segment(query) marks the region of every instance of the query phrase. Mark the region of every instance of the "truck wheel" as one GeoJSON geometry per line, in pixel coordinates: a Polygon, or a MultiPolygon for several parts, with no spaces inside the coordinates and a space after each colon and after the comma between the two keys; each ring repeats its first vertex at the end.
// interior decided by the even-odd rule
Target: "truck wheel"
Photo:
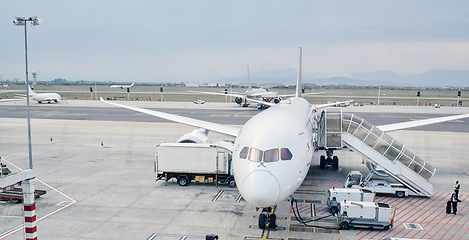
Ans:
{"type": "Polygon", "coordinates": [[[332,160],[332,168],[336,170],[338,169],[339,161],[337,156],[334,156],[332,160]]]}
{"type": "Polygon", "coordinates": [[[177,181],[180,186],[187,186],[188,182],[188,180],[187,176],[183,175],[180,176],[179,175],[177,181]]]}
{"type": "Polygon", "coordinates": [[[389,225],[385,226],[384,225],[384,230],[388,230],[389,229],[389,225]]]}
{"type": "Polygon", "coordinates": [[[400,198],[401,198],[405,197],[405,193],[402,191],[398,191],[397,193],[396,191],[396,196],[400,198]]]}
{"type": "Polygon", "coordinates": [[[342,222],[341,224],[341,228],[345,230],[349,230],[350,227],[348,222],[342,222]]]}
{"type": "Polygon", "coordinates": [[[236,186],[236,184],[235,180],[230,180],[229,182],[229,186],[233,188],[237,187],[236,186]]]}
{"type": "Polygon", "coordinates": [[[334,213],[338,213],[338,207],[337,206],[333,206],[329,209],[331,209],[331,213],[336,214],[334,213]]]}
{"type": "Polygon", "coordinates": [[[320,168],[323,169],[325,168],[326,162],[325,157],[326,156],[322,155],[320,157],[320,168]]]}

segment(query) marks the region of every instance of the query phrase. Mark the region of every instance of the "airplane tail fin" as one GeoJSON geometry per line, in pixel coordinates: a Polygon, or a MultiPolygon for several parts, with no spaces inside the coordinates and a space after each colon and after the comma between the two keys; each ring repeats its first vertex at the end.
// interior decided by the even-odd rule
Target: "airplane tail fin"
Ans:
{"type": "Polygon", "coordinates": [[[295,97],[302,97],[302,47],[299,47],[299,55],[300,53],[299,60],[298,74],[297,78],[296,93],[295,97]]]}
{"type": "Polygon", "coordinates": [[[249,70],[249,66],[247,66],[248,80],[248,91],[251,91],[252,89],[252,85],[251,84],[249,70]]]}
{"type": "Polygon", "coordinates": [[[31,88],[28,84],[28,91],[30,96],[32,96],[36,94],[31,88]]]}
{"type": "Polygon", "coordinates": [[[134,82],[129,86],[132,87],[134,86],[134,82]]]}

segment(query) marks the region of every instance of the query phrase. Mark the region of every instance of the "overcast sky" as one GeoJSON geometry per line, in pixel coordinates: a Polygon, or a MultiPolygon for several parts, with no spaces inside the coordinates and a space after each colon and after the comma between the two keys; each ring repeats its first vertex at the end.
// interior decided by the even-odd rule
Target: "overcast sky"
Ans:
{"type": "Polygon", "coordinates": [[[280,69],[297,68],[299,46],[303,47],[304,74],[326,77],[331,76],[348,76],[355,72],[392,71],[400,74],[421,73],[434,69],[469,70],[469,1],[400,0],[384,1],[371,0],[353,1],[275,1],[271,0],[245,1],[196,0],[191,1],[121,0],[39,1],[35,0],[13,1],[2,0],[0,4],[0,72],[4,79],[25,78],[24,51],[24,28],[11,24],[16,16],[37,16],[45,21],[34,29],[28,24],[28,57],[30,69],[38,71],[38,80],[51,80],[62,77],[68,80],[135,82],[212,82],[218,79],[244,75],[248,64],[252,73],[280,69]]]}

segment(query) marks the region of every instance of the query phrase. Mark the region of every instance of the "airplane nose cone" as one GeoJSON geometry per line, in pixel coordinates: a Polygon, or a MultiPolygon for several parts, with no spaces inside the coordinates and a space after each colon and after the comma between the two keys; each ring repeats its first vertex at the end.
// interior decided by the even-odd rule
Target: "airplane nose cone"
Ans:
{"type": "Polygon", "coordinates": [[[279,198],[280,193],[280,189],[279,184],[277,180],[270,172],[266,171],[252,171],[246,178],[243,184],[242,191],[242,195],[245,200],[256,207],[270,207],[276,205],[279,198]]]}

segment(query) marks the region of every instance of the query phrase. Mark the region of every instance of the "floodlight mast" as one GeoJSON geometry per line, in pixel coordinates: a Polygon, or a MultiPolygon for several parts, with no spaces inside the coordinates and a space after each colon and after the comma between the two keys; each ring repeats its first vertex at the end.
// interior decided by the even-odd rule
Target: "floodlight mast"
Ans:
{"type": "Polygon", "coordinates": [[[33,183],[34,176],[32,172],[33,167],[32,158],[31,135],[30,115],[29,98],[29,89],[28,70],[27,47],[27,31],[26,22],[30,22],[34,26],[40,25],[41,21],[35,16],[27,18],[21,17],[16,17],[13,23],[18,26],[24,26],[25,40],[25,51],[26,73],[27,113],[28,133],[29,161],[29,170],[32,176],[26,179],[21,182],[21,186],[23,190],[23,198],[24,222],[24,235],[26,240],[37,240],[37,236],[36,215],[34,181],[33,183]]]}
{"type": "Polygon", "coordinates": [[[27,31],[26,22],[30,21],[32,25],[35,26],[39,25],[42,21],[43,20],[38,19],[37,16],[27,18],[23,17],[16,17],[14,21],[12,22],[17,26],[24,26],[25,40],[25,53],[26,81],[26,85],[27,107],[27,113],[28,133],[28,137],[29,159],[29,169],[33,169],[32,155],[31,136],[30,114],[29,99],[29,92],[28,67],[27,46],[27,31]]]}

